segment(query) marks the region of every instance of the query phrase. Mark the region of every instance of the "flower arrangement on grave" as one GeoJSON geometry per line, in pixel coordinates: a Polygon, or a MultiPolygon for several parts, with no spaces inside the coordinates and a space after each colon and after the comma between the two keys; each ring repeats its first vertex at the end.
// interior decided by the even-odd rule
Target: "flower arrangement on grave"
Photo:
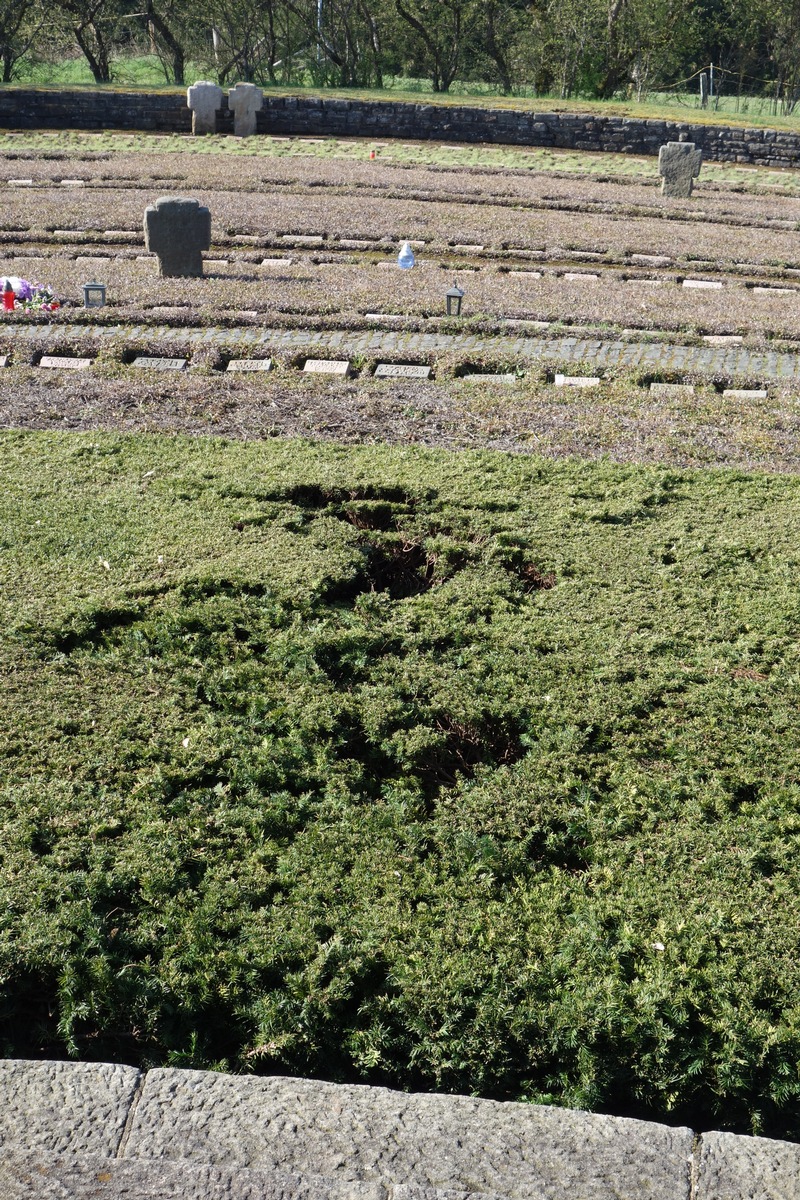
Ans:
{"type": "Polygon", "coordinates": [[[2,292],[4,311],[37,312],[56,312],[60,306],[53,290],[49,285],[12,276],[1,276],[0,281],[0,292],[2,292]]]}

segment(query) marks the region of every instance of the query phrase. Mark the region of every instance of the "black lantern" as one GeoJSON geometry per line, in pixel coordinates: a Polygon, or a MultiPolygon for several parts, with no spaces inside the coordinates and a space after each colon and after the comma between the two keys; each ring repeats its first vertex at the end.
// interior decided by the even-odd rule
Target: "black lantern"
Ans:
{"type": "Polygon", "coordinates": [[[460,316],[463,298],[465,293],[455,282],[453,286],[446,294],[446,311],[448,316],[460,316]]]}
{"type": "Polygon", "coordinates": [[[84,307],[88,308],[105,306],[106,300],[106,286],[96,282],[90,282],[82,285],[84,300],[84,307]]]}

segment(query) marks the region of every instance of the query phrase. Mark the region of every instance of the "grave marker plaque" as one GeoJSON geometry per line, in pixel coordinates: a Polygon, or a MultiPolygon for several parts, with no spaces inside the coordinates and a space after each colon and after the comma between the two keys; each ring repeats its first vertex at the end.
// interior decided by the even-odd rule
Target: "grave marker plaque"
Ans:
{"type": "Polygon", "coordinates": [[[272,370],[272,358],[264,359],[236,359],[228,361],[227,368],[227,372],[263,372],[272,370]]]}
{"type": "Polygon", "coordinates": [[[568,376],[564,374],[556,373],[554,382],[556,386],[583,388],[594,387],[599,385],[601,381],[599,377],[579,376],[568,376]]]}
{"type": "Polygon", "coordinates": [[[86,369],[91,366],[93,360],[89,358],[82,358],[44,355],[40,360],[39,366],[43,368],[86,369]]]}
{"type": "Polygon", "coordinates": [[[408,364],[394,364],[380,363],[375,370],[375,377],[386,378],[411,378],[428,379],[431,374],[431,367],[426,365],[408,364]]]}
{"type": "Polygon", "coordinates": [[[464,380],[473,383],[501,383],[508,384],[516,382],[517,376],[513,374],[472,373],[471,373],[462,376],[464,380]]]}
{"type": "Polygon", "coordinates": [[[656,396],[660,396],[664,398],[676,398],[682,395],[689,396],[694,395],[694,386],[689,384],[679,384],[659,382],[652,382],[649,387],[650,394],[656,396]]]}
{"type": "Polygon", "coordinates": [[[168,358],[141,356],[137,356],[131,365],[138,368],[143,368],[153,370],[184,370],[188,361],[184,358],[168,358]]]}
{"type": "Polygon", "coordinates": [[[351,372],[351,363],[347,360],[307,359],[303,368],[303,372],[338,375],[348,377],[351,372]]]}

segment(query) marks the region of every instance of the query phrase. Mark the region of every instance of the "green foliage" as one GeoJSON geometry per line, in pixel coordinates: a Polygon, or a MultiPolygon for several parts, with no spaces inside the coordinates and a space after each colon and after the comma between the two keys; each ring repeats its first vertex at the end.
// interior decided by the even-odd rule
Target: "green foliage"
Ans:
{"type": "Polygon", "coordinates": [[[4,1052],[276,1071],[555,1102],[798,1138],[800,811],[797,753],[800,488],[796,479],[411,450],[147,437],[5,434],[0,444],[4,487],[0,502],[0,757],[0,1001],[4,1052]]]}

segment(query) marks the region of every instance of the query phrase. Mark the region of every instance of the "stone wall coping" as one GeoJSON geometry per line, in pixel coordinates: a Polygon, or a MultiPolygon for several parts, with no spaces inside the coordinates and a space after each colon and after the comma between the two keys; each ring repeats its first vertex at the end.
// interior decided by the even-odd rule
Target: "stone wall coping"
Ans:
{"type": "Polygon", "coordinates": [[[463,1200],[470,1196],[533,1200],[787,1200],[800,1194],[800,1144],[714,1131],[697,1134],[686,1127],[516,1102],[500,1102],[464,1096],[399,1092],[384,1088],[278,1076],[259,1077],[163,1068],[142,1071],[122,1065],[30,1060],[0,1060],[0,1191],[8,1198],[158,1195],[193,1200],[194,1196],[347,1200],[463,1200]],[[84,1191],[87,1175],[110,1184],[111,1190],[84,1191]]]}

